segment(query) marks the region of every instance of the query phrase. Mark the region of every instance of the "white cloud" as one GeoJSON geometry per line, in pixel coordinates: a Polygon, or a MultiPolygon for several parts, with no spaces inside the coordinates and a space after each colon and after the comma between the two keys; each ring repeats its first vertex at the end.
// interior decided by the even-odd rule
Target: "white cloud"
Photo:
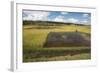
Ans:
{"type": "Polygon", "coordinates": [[[81,22],[86,23],[89,21],[85,20],[81,22]]]}
{"type": "Polygon", "coordinates": [[[62,15],[59,16],[52,20],[53,21],[60,22],[73,23],[79,23],[79,20],[74,18],[69,18],[65,19],[64,16],[60,16],[62,15]]]}
{"type": "Polygon", "coordinates": [[[88,14],[83,14],[83,17],[88,17],[90,15],[88,14]]]}
{"type": "Polygon", "coordinates": [[[73,18],[69,18],[65,21],[71,23],[78,23],[80,21],[77,19],[73,18]]]}
{"type": "Polygon", "coordinates": [[[26,14],[28,15],[24,17],[23,16],[23,20],[47,20],[49,18],[47,18],[50,13],[51,12],[38,11],[22,11],[26,14]]]}
{"type": "Polygon", "coordinates": [[[64,17],[62,16],[58,16],[52,21],[60,22],[64,22],[64,17]]]}
{"type": "Polygon", "coordinates": [[[68,14],[68,12],[61,12],[61,14],[66,15],[64,14],[68,14]]]}
{"type": "Polygon", "coordinates": [[[82,23],[87,25],[88,24],[92,23],[91,22],[87,20],[83,20],[82,23]]]}

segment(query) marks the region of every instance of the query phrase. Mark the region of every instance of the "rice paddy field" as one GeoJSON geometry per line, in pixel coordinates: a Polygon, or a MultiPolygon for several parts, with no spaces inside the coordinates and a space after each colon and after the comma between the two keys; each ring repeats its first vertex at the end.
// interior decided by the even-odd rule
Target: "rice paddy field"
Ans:
{"type": "Polygon", "coordinates": [[[83,25],[83,26],[80,26],[80,25],[62,25],[62,26],[57,26],[57,25],[54,25],[52,26],[52,25],[49,25],[49,26],[43,26],[42,24],[40,27],[39,25],[23,25],[23,62],[62,61],[62,60],[87,60],[87,59],[91,59],[91,47],[90,46],[92,45],[90,43],[91,43],[91,40],[90,40],[91,39],[90,36],[91,36],[91,33],[90,32],[91,32],[91,27],[89,25],[83,25]],[[79,39],[77,38],[76,42],[77,41],[76,44],[79,44],[82,43],[83,45],[79,45],[77,46],[77,45],[73,45],[75,43],[75,38],[73,40],[71,36],[72,36],[74,37],[78,35],[73,35],[78,33],[85,40],[85,42],[79,41],[81,38],[79,39]],[[53,36],[55,37],[56,36],[60,33],[60,37],[58,36],[59,38],[55,39],[53,38],[53,36]],[[53,42],[54,42],[53,44],[56,44],[52,46],[50,43],[52,43],[51,41],[52,41],[52,38],[53,38],[53,42]],[[51,35],[50,33],[53,32],[55,35],[52,36],[51,35]],[[49,46],[44,45],[47,44],[47,42],[49,42],[49,44],[48,44],[49,46]],[[89,45],[84,45],[84,43],[88,43],[89,45]],[[64,38],[69,37],[70,37],[64,40],[64,38]],[[68,41],[67,44],[66,44],[66,41],[68,41]],[[58,41],[58,39],[62,39],[58,41]],[[68,40],[68,39],[72,39],[72,40],[68,40]],[[70,46],[67,45],[68,43],[70,46]],[[62,33],[64,33],[63,36],[62,33]],[[54,41],[54,40],[57,40],[57,41],[54,41]],[[50,35],[51,37],[48,36],[50,35]],[[62,36],[63,38],[61,38],[62,36]],[[56,47],[55,45],[57,45],[56,47]],[[66,47],[65,45],[67,45],[66,47]],[[48,41],[48,40],[50,40],[48,41]],[[61,45],[59,46],[59,45],[61,45]],[[56,33],[56,34],[55,33],[56,33]],[[71,33],[71,34],[70,34],[71,33]],[[48,37],[49,37],[49,38],[48,37]],[[64,40],[64,41],[63,41],[64,40]],[[65,41],[65,42],[64,41],[65,41]],[[73,41],[74,41],[74,42],[73,41]]]}

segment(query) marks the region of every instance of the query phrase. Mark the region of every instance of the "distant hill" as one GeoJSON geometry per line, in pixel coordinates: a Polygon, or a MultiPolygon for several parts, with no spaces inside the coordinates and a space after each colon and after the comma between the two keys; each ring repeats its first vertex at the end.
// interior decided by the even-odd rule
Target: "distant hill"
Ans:
{"type": "Polygon", "coordinates": [[[23,23],[23,25],[40,25],[44,26],[42,25],[46,26],[53,25],[51,26],[55,25],[59,26],[64,25],[78,25],[83,26],[87,24],[81,24],[69,23],[60,22],[48,21],[28,21],[24,20],[23,23]]]}

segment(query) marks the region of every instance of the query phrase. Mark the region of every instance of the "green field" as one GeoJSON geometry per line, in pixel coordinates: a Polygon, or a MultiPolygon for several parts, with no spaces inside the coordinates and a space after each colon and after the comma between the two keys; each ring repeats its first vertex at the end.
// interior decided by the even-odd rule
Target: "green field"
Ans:
{"type": "MultiPolygon", "coordinates": [[[[85,26],[73,25],[68,25],[56,26],[58,25],[54,26],[50,25],[49,26],[29,25],[23,25],[23,62],[32,62],[47,61],[53,61],[68,60],[77,60],[90,59],[91,57],[91,48],[89,45],[88,47],[84,46],[80,47],[82,46],[78,47],[49,47],[45,48],[47,47],[44,48],[43,46],[49,33],[52,32],[76,32],[76,29],[78,33],[79,32],[85,33],[91,35],[90,33],[91,29],[89,25],[88,26],[86,25],[87,26],[83,25],[85,26]]],[[[87,37],[86,35],[82,34],[81,35],[88,40],[90,39],[90,36],[87,37]]]]}

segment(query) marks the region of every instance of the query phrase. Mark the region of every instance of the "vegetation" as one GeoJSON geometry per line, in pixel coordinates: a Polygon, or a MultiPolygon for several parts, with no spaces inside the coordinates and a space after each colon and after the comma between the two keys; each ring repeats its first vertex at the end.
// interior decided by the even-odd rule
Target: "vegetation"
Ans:
{"type": "Polygon", "coordinates": [[[30,62],[45,61],[67,60],[74,60],[89,59],[91,58],[91,50],[90,46],[77,46],[79,47],[75,46],[71,47],[70,46],[62,47],[44,47],[44,44],[47,40],[48,34],[51,32],[64,32],[68,33],[73,32],[86,33],[84,34],[79,34],[82,36],[87,40],[90,40],[90,35],[91,35],[90,33],[91,29],[90,25],[75,24],[71,23],[64,23],[52,22],[42,21],[44,22],[40,21],[23,21],[23,62],[30,62]]]}

